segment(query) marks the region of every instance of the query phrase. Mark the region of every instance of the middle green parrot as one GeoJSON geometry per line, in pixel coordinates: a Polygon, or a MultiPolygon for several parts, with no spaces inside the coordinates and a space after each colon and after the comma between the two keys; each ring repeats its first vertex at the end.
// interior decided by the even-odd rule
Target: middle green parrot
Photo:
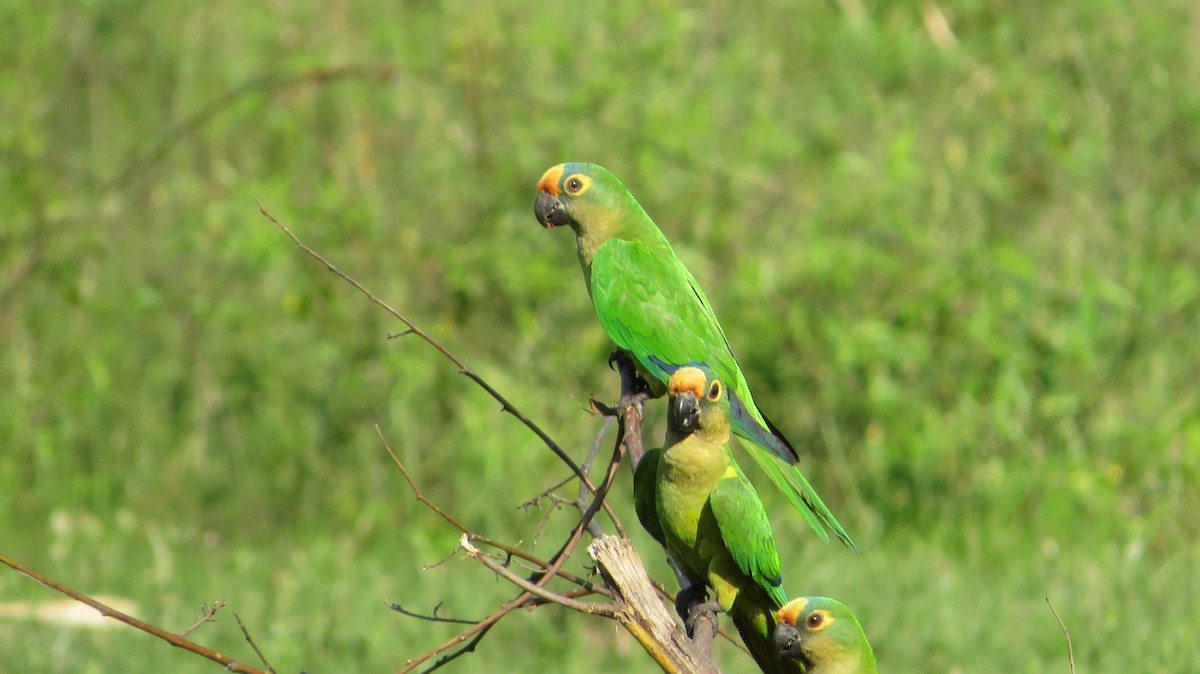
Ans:
{"type": "Polygon", "coordinates": [[[630,354],[657,395],[675,370],[687,364],[704,364],[729,385],[728,398],[733,433],[754,443],[746,449],[779,491],[783,492],[823,540],[828,540],[827,528],[854,550],[853,542],[795,464],[798,458],[787,438],[757,409],[748,385],[702,288],[674,253],[667,239],[620,181],[602,166],[586,163],[566,163],[548,169],[539,182],[534,214],[544,227],[570,226],[576,234],[576,249],[589,295],[602,325],[618,347],[630,354]]]}
{"type": "Polygon", "coordinates": [[[759,667],[766,673],[804,672],[800,662],[782,656],[771,639],[776,622],[776,612],[786,601],[781,575],[780,561],[766,512],[753,487],[739,469],[730,451],[730,396],[725,384],[709,370],[688,366],[677,369],[668,382],[667,434],[664,448],[647,451],[636,468],[634,479],[635,508],[640,522],[665,549],[691,583],[712,588],[717,605],[728,614],[759,667]]]}

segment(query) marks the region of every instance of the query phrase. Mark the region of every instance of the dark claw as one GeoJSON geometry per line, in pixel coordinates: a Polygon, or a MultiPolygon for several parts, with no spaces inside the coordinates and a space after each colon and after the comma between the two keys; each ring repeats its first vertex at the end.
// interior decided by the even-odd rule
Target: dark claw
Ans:
{"type": "Polygon", "coordinates": [[[628,359],[628,356],[623,349],[615,348],[608,357],[607,363],[611,370],[616,370],[618,364],[624,360],[628,359]]]}
{"type": "Polygon", "coordinates": [[[705,586],[701,584],[693,584],[679,591],[676,595],[674,602],[677,613],[683,621],[687,621],[693,607],[703,602],[707,597],[707,591],[705,586]]]}
{"type": "Polygon", "coordinates": [[[635,394],[644,394],[649,398],[653,398],[652,391],[649,383],[639,374],[635,376],[632,386],[632,388],[635,394]]]}
{"type": "Polygon", "coordinates": [[[692,606],[688,616],[685,621],[686,632],[689,638],[694,638],[695,629],[699,620],[705,617],[712,617],[715,626],[716,620],[716,615],[724,610],[720,606],[716,601],[696,604],[692,606]]]}

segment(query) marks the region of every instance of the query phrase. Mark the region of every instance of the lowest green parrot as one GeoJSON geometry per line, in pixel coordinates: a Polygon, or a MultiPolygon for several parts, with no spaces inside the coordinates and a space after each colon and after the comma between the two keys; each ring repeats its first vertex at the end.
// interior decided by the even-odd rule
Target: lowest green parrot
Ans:
{"type": "Polygon", "coordinates": [[[771,455],[790,465],[799,459],[786,437],[757,409],[747,383],[703,290],[672,250],[670,243],[622,183],[602,166],[586,163],[566,163],[548,169],[539,181],[534,213],[544,227],[570,226],[576,234],[576,247],[589,295],[603,327],[619,348],[630,354],[657,395],[673,372],[686,364],[704,364],[729,386],[728,396],[733,432],[754,444],[747,447],[753,459],[826,542],[828,526],[848,547],[857,548],[797,467],[776,462],[771,455]]]}
{"type": "Polygon", "coordinates": [[[792,600],[779,609],[777,626],[774,635],[775,644],[781,654],[804,664],[807,674],[877,674],[876,661],[873,651],[857,618],[845,605],[834,599],[823,597],[805,597],[792,600]]]}
{"type": "Polygon", "coordinates": [[[717,606],[729,615],[760,669],[771,674],[804,671],[797,661],[782,657],[772,642],[776,610],[785,603],[779,558],[766,512],[754,488],[739,469],[730,451],[730,391],[711,371],[687,365],[675,371],[669,380],[666,447],[647,451],[636,468],[634,479],[635,508],[640,522],[665,549],[691,583],[713,589],[717,606]]]}

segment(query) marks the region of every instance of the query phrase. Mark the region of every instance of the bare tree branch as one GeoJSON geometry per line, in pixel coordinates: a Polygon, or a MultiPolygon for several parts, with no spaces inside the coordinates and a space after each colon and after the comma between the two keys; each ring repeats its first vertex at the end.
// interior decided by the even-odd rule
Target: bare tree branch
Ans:
{"type": "MultiPolygon", "coordinates": [[[[582,515],[585,511],[589,502],[587,490],[583,484],[579,484],[579,494],[577,498],[569,499],[558,495],[554,492],[575,477],[571,476],[542,491],[534,497],[523,502],[519,507],[527,509],[535,505],[540,506],[542,501],[549,501],[552,507],[542,516],[535,530],[534,541],[538,540],[551,515],[562,505],[574,506],[582,515]]],[[[591,467],[606,434],[610,422],[610,418],[605,418],[589,451],[581,467],[584,473],[590,476],[591,467]]],[[[606,510],[619,534],[624,535],[625,531],[621,522],[605,503],[606,510]]],[[[588,523],[587,530],[594,538],[605,533],[595,520],[588,523]]]]}
{"type": "MultiPolygon", "coordinates": [[[[438,659],[431,667],[422,671],[431,672],[461,656],[473,651],[495,623],[516,609],[539,597],[523,587],[521,593],[502,606],[486,618],[447,641],[407,661],[399,674],[405,674],[437,655],[462,644],[459,649],[438,659]]],[[[596,496],[584,510],[579,521],[557,552],[551,558],[543,569],[536,571],[526,580],[537,588],[544,588],[555,577],[561,575],[561,569],[581,539],[583,532],[600,509],[604,498],[615,479],[624,439],[618,436],[605,477],[598,487],[596,496]]],[[[422,502],[432,507],[448,521],[454,520],[425,498],[422,502]]],[[[459,527],[464,534],[471,533],[459,527]]],[[[416,488],[409,477],[410,486],[416,488]]]]}
{"type": "MultiPolygon", "coordinates": [[[[424,495],[384,438],[378,426],[375,427],[386,450],[405,478],[411,490],[418,501],[437,514],[463,534],[470,534],[476,542],[488,545],[504,552],[509,555],[525,560],[540,569],[549,569],[549,563],[525,551],[497,540],[476,533],[470,530],[424,495]]],[[[558,575],[564,579],[586,589],[603,593],[604,589],[572,574],[559,570],[558,575]]]]}
{"type": "Polygon", "coordinates": [[[234,612],[235,619],[245,638],[270,674],[276,674],[274,669],[250,634],[244,623],[238,614],[234,612]]]}
{"type": "Polygon", "coordinates": [[[184,637],[204,624],[215,620],[215,616],[218,611],[226,605],[226,600],[222,598],[214,602],[211,606],[207,605],[201,605],[202,615],[195,623],[179,633],[179,636],[184,637]]]}
{"type": "Polygon", "coordinates": [[[221,664],[229,671],[244,674],[264,674],[262,671],[213,650],[207,648],[176,634],[171,633],[112,608],[94,599],[26,567],[0,553],[0,562],[22,574],[47,587],[95,609],[103,616],[112,618],[139,630],[152,635],[174,646],[221,664]]]}
{"type": "Polygon", "coordinates": [[[539,437],[546,446],[576,474],[592,494],[597,494],[597,489],[578,465],[535,423],[526,416],[486,381],[472,370],[447,348],[424,331],[420,326],[379,298],[359,282],[343,272],[321,255],[301,241],[296,235],[269,212],[259,203],[260,213],[290,238],[294,244],[311,257],[324,265],[326,269],[351,285],[375,304],[406,325],[409,332],[417,336],[434,348],[457,367],[460,373],[469,378],[500,404],[503,410],[516,418],[539,437]]]}
{"type": "Polygon", "coordinates": [[[717,674],[718,670],[706,653],[699,651],[696,646],[683,632],[659,599],[646,573],[640,558],[628,539],[611,536],[604,536],[595,540],[588,548],[589,555],[595,560],[606,583],[614,592],[614,604],[618,606],[617,619],[664,671],[670,674],[676,672],[717,674]]]}
{"type": "Polygon", "coordinates": [[[429,622],[437,622],[457,624],[474,625],[480,621],[463,619],[449,618],[437,614],[443,604],[440,602],[435,606],[431,614],[422,614],[406,609],[398,603],[391,602],[387,604],[390,609],[406,616],[429,622]]]}
{"type": "Polygon", "coordinates": [[[1069,665],[1071,674],[1075,674],[1076,669],[1071,638],[1067,628],[1047,594],[1044,598],[1052,613],[1059,625],[1064,635],[1068,649],[1069,665]]]}
{"type": "Polygon", "coordinates": [[[532,595],[581,613],[596,614],[615,619],[618,613],[609,605],[592,602],[581,602],[550,591],[519,576],[502,564],[498,563],[489,556],[483,553],[471,543],[469,534],[463,534],[460,540],[460,546],[472,557],[492,571],[532,595]]]}
{"type": "MultiPolygon", "coordinates": [[[[461,532],[460,548],[498,576],[520,588],[521,592],[480,621],[456,621],[470,626],[452,638],[407,661],[399,674],[410,672],[437,657],[423,672],[433,671],[474,650],[495,624],[517,608],[555,604],[574,611],[616,619],[630,632],[666,672],[717,672],[706,651],[716,630],[714,621],[700,652],[670,616],[650,582],[616,515],[605,499],[616,478],[623,455],[629,455],[632,465],[642,458],[642,406],[649,397],[647,384],[638,376],[632,359],[620,352],[613,356],[621,376],[621,398],[614,407],[592,400],[593,410],[618,420],[618,431],[606,470],[597,486],[588,476],[607,429],[606,419],[582,467],[576,464],[542,430],[437,340],[306,245],[259,203],[260,213],[289,237],[295,245],[407,326],[402,335],[414,334],[433,347],[539,437],[567,465],[581,483],[578,498],[568,501],[552,492],[568,483],[564,481],[522,505],[531,505],[549,497],[555,506],[570,502],[580,511],[580,519],[555,553],[545,562],[512,546],[473,533],[449,513],[425,497],[376,427],[384,446],[404,476],[415,498],[461,532]],[[606,582],[598,586],[561,570],[587,532],[595,539],[589,551],[606,582]],[[606,536],[593,520],[604,509],[622,537],[606,536]],[[536,566],[526,578],[513,571],[509,563],[516,557],[536,566]],[[557,577],[581,587],[569,593],[557,592],[548,586],[557,577]],[[477,545],[491,546],[507,555],[503,562],[484,552],[477,545]],[[577,597],[599,593],[609,598],[610,603],[580,601],[577,597]],[[625,588],[633,568],[636,589],[625,588]],[[599,542],[612,540],[620,543],[595,546],[599,542]],[[611,554],[602,563],[596,555],[611,554]]],[[[413,617],[449,622],[438,615],[422,616],[396,606],[401,613],[413,617]]]]}
{"type": "Polygon", "coordinates": [[[523,605],[531,595],[527,592],[523,591],[515,597],[501,606],[489,616],[481,620],[471,627],[456,635],[447,641],[413,658],[407,660],[404,667],[397,674],[405,674],[411,671],[434,656],[444,652],[460,644],[467,643],[463,647],[454,652],[441,658],[423,672],[430,672],[465,654],[472,652],[493,625],[509,613],[523,605]]]}

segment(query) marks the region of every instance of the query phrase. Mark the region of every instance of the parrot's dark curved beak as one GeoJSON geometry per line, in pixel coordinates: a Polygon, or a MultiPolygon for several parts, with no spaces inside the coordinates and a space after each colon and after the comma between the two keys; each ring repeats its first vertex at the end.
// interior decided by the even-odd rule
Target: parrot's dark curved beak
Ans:
{"type": "Polygon", "coordinates": [[[679,432],[688,433],[695,431],[698,426],[701,414],[698,400],[693,392],[685,390],[676,394],[669,399],[667,417],[668,425],[679,432]]]}
{"type": "Polygon", "coordinates": [[[780,621],[776,626],[773,637],[774,644],[779,653],[785,657],[797,660],[803,660],[804,656],[801,647],[801,636],[799,632],[795,627],[788,623],[780,621]]]}
{"type": "Polygon", "coordinates": [[[557,197],[543,190],[538,192],[534,207],[534,212],[539,223],[547,229],[570,224],[571,220],[563,204],[557,197]]]}

